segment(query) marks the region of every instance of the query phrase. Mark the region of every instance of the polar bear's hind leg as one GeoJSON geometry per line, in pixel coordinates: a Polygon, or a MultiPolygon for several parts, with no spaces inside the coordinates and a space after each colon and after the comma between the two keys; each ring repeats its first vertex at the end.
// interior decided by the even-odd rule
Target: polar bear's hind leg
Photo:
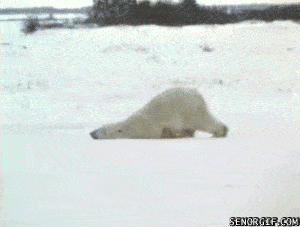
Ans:
{"type": "Polygon", "coordinates": [[[224,125],[222,130],[220,131],[219,131],[213,133],[213,137],[217,138],[226,137],[228,133],[228,129],[227,126],[224,125]]]}

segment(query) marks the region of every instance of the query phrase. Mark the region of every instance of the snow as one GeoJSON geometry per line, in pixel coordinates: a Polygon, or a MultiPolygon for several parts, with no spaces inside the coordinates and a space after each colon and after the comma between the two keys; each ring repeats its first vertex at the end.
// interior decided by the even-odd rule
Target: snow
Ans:
{"type": "Polygon", "coordinates": [[[287,22],[260,23],[245,22],[231,25],[191,26],[176,28],[153,26],[121,26],[90,29],[63,30],[63,29],[38,31],[33,35],[24,35],[19,30],[21,22],[0,22],[1,34],[0,46],[1,84],[1,151],[2,159],[0,173],[0,226],[206,226],[229,226],[229,218],[239,216],[277,217],[290,216],[300,216],[300,176],[299,163],[300,140],[300,65],[299,24],[287,22]],[[195,138],[170,140],[92,140],[88,133],[103,124],[121,120],[140,108],[158,93],[173,86],[196,87],[203,95],[212,113],[229,127],[229,136],[223,139],[215,139],[204,133],[198,132],[195,138]],[[205,46],[212,48],[210,52],[202,51],[205,46]]]}

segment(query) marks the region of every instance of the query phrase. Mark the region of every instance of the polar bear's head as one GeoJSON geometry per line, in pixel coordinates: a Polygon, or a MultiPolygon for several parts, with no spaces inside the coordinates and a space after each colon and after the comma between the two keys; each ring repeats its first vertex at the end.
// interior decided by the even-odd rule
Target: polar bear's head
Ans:
{"type": "Polygon", "coordinates": [[[125,126],[124,124],[120,124],[116,123],[117,124],[112,124],[106,125],[102,127],[91,132],[90,135],[93,139],[108,139],[127,138],[132,138],[133,133],[130,127],[125,126]]]}

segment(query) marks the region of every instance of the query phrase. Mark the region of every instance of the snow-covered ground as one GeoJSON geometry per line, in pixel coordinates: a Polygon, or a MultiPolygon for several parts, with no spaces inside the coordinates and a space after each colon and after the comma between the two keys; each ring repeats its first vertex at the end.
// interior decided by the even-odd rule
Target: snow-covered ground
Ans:
{"type": "Polygon", "coordinates": [[[229,217],[234,216],[293,216],[300,217],[300,54],[300,24],[288,22],[262,23],[245,22],[231,25],[199,26],[189,26],[178,28],[152,26],[119,26],[94,29],[59,30],[43,30],[27,36],[19,32],[21,22],[0,22],[1,124],[0,215],[0,226],[152,226],[229,226],[229,217]],[[159,92],[174,86],[196,87],[203,95],[212,113],[229,127],[229,135],[224,139],[214,139],[203,133],[197,133],[196,138],[171,140],[92,140],[88,133],[103,124],[123,119],[141,107],[159,92]]]}

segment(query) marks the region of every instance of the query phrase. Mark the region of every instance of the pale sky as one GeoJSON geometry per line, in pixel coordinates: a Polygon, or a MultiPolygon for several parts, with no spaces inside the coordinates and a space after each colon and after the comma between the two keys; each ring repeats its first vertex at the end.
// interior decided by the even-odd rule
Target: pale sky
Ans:
{"type": "MultiPolygon", "coordinates": [[[[88,6],[92,5],[93,0],[75,0],[69,1],[71,0],[0,0],[0,8],[4,8],[11,7],[15,8],[24,7],[33,7],[50,6],[58,8],[74,8],[88,6]]],[[[197,0],[198,4],[208,5],[239,4],[260,3],[276,4],[287,3],[291,3],[300,2],[297,0],[197,0]]],[[[149,0],[152,1],[157,1],[155,0],[149,0]]]]}

